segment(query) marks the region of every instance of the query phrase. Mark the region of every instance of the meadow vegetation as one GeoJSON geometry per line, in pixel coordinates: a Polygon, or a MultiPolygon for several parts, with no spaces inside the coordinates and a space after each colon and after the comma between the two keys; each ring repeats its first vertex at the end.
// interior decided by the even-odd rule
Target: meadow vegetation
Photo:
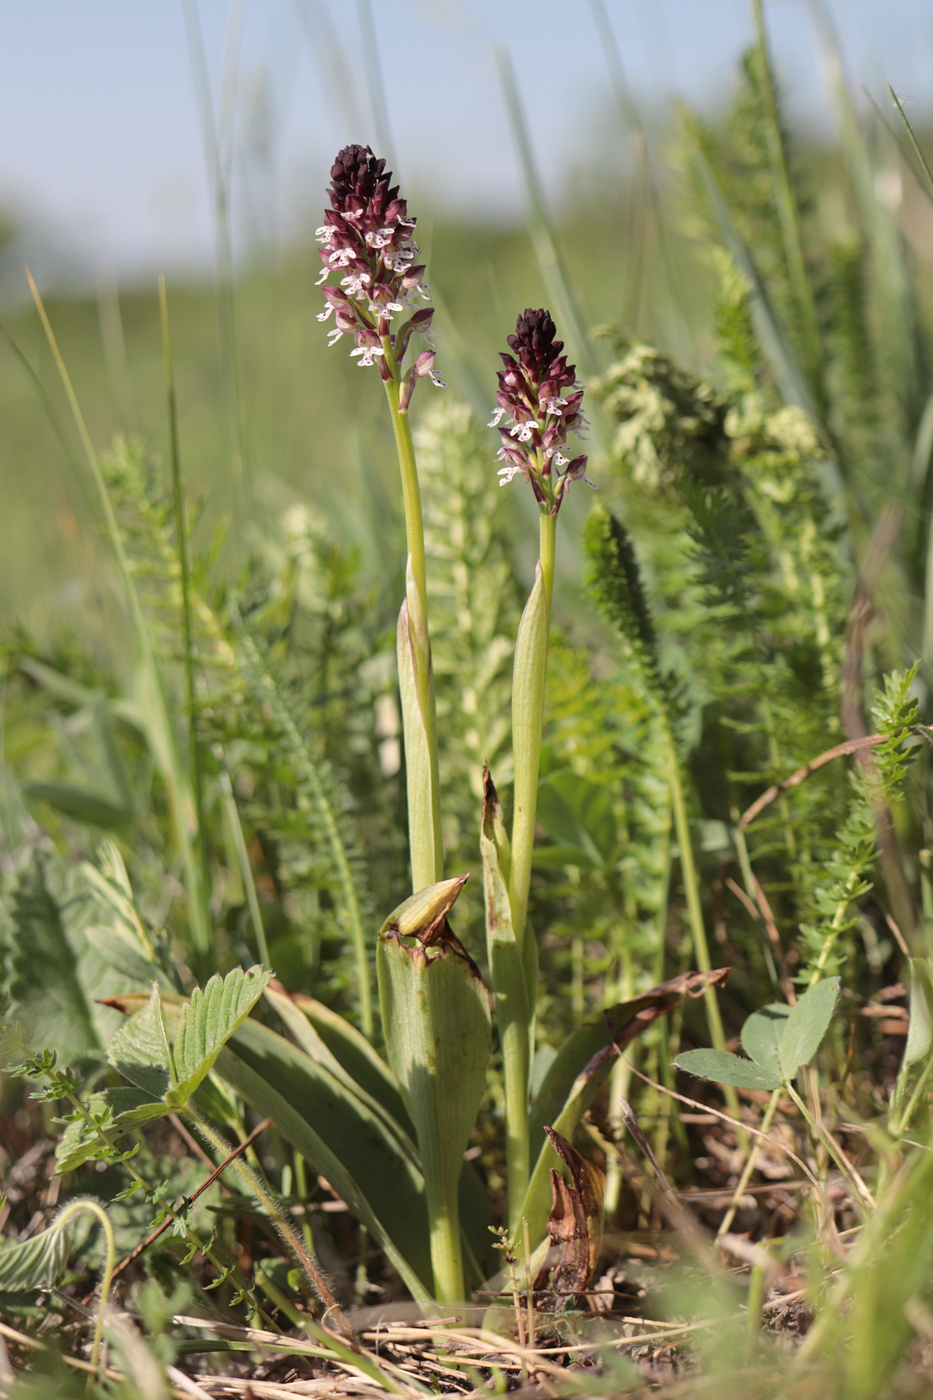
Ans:
{"type": "MultiPolygon", "coordinates": [[[[178,287],[19,304],[3,320],[0,411],[9,481],[2,524],[2,750],[0,1395],[11,1396],[462,1394],[909,1397],[926,1393],[933,1368],[933,1132],[933,870],[929,802],[933,669],[933,408],[929,238],[933,182],[919,137],[896,105],[861,113],[840,85],[838,144],[816,150],[788,130],[757,4],[758,41],[745,57],[730,110],[714,123],[682,111],[661,152],[621,102],[630,160],[607,193],[604,163],[555,222],[539,203],[527,230],[471,228],[412,210],[433,296],[436,355],[359,289],[329,294],[345,337],[328,349],[312,242],[242,270],[232,288],[178,287]],[[582,389],[588,461],[573,435],[582,389]]],[[[324,250],[357,247],[343,222],[356,178],[375,210],[367,256],[404,301],[410,233],[373,156],[351,146],[336,165],[324,250]]]]}

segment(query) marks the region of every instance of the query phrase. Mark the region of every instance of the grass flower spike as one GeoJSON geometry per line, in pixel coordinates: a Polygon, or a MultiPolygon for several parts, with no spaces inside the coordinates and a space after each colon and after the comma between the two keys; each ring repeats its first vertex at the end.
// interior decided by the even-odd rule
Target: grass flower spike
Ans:
{"type": "Polygon", "coordinates": [[[581,479],[594,486],[586,475],[587,456],[580,455],[570,458],[563,452],[569,434],[579,432],[586,423],[581,411],[583,391],[576,383],[576,366],[569,366],[550,314],[545,310],[527,310],[517,319],[516,332],[506,340],[514,354],[500,353],[504,368],[498,375],[497,410],[489,426],[498,427],[502,442],[499,457],[505,464],[498,472],[503,486],[520,473],[530,483],[537,501],[555,517],[570,482],[581,479]],[[500,427],[504,416],[511,420],[500,427]]]}

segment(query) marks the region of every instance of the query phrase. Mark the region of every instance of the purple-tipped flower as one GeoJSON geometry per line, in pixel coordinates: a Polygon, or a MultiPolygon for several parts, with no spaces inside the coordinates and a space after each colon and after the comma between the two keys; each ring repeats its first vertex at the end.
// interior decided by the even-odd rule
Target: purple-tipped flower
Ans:
{"type": "Polygon", "coordinates": [[[536,499],[555,517],[570,482],[581,479],[594,486],[586,475],[587,456],[568,457],[563,451],[569,433],[578,433],[586,424],[582,411],[583,391],[576,382],[576,367],[568,365],[549,311],[527,309],[517,320],[515,335],[509,335],[507,342],[514,355],[499,352],[505,368],[498,373],[497,410],[489,426],[497,427],[503,444],[497,457],[505,463],[499,472],[501,486],[520,473],[532,486],[536,499]]]}
{"type": "MultiPolygon", "coordinates": [[[[387,338],[399,367],[413,334],[428,334],[434,308],[420,308],[393,331],[392,318],[414,307],[416,296],[429,300],[423,278],[426,267],[417,263],[418,246],[412,235],[417,220],[408,217],[406,200],[400,198],[382,159],[377,159],[370,148],[350,144],[339,153],[331,169],[330,208],[325,211],[323,226],[316,231],[324,267],[318,284],[324,284],[332,271],[340,274],[339,286],[322,286],[327,306],[317,319],[325,321],[334,315],[334,324],[329,333],[330,345],[346,334],[354,335],[356,348],[350,353],[364,366],[378,362],[383,379],[392,378],[383,343],[387,338]]],[[[433,351],[420,354],[402,383],[401,408],[407,408],[416,379],[427,374],[439,386],[444,383],[433,371],[433,351]]]]}

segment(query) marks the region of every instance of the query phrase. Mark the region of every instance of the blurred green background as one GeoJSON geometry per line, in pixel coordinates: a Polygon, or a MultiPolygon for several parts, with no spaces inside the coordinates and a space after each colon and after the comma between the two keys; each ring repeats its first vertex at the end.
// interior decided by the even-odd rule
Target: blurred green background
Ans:
{"type": "MultiPolygon", "coordinates": [[[[296,5],[292,21],[313,59],[303,88],[288,54],[280,6],[270,7],[262,50],[255,9],[204,2],[184,4],[157,29],[160,46],[134,86],[128,60],[140,61],[149,6],[102,38],[109,2],[82,31],[66,15],[44,66],[31,53],[27,19],[17,19],[5,57],[15,94],[32,64],[44,84],[60,78],[60,108],[73,96],[75,128],[101,132],[85,155],[89,202],[111,129],[138,140],[141,165],[152,154],[133,124],[164,95],[166,140],[187,137],[185,177],[201,140],[208,154],[199,197],[203,227],[184,257],[167,241],[141,251],[131,180],[124,203],[127,244],[121,260],[119,218],[102,240],[102,262],[39,216],[23,216],[0,168],[0,202],[11,210],[0,231],[0,465],[4,507],[0,521],[0,623],[24,622],[39,642],[57,630],[74,630],[108,651],[117,637],[106,553],[101,547],[70,414],[21,269],[32,262],[96,449],[105,450],[117,433],[142,439],[157,471],[166,469],[167,421],[156,273],[166,268],[184,478],[203,505],[197,540],[227,520],[223,565],[232,572],[294,500],[306,502],[341,540],[361,542],[365,576],[385,580],[400,559],[394,459],[374,378],[351,363],[343,343],[330,351],[316,317],[321,305],[313,230],[324,204],[329,130],[336,146],[359,135],[353,121],[399,149],[415,177],[407,188],[437,305],[439,365],[454,393],[488,418],[498,354],[519,310],[550,300],[545,273],[562,258],[581,329],[611,322],[702,371],[711,357],[713,274],[679,134],[678,89],[716,118],[735,88],[740,47],[750,37],[751,7],[725,0],[700,8],[665,0],[637,43],[627,8],[591,3],[572,16],[549,3],[529,32],[530,7],[518,4],[498,32],[486,1],[432,10],[403,6],[390,24],[387,6],[296,5]],[[103,77],[74,95],[59,70],[70,42],[82,63],[100,62],[103,77]],[[287,151],[301,147],[307,160],[286,201],[287,151]],[[403,29],[413,74],[400,69],[392,44],[403,29]],[[539,66],[560,44],[565,80],[539,66]],[[464,144],[442,155],[436,148],[445,131],[464,144]],[[430,45],[440,35],[446,44],[447,70],[430,45]],[[472,115],[476,139],[453,123],[472,115]],[[520,119],[530,147],[523,167],[520,119]]],[[[810,222],[826,245],[846,237],[852,176],[840,159],[831,85],[820,76],[820,42],[803,5],[766,7],[813,207],[810,222]]],[[[866,99],[865,124],[876,146],[877,198],[893,209],[919,271],[930,262],[931,212],[866,99]]],[[[908,81],[919,71],[917,11],[896,4],[888,18],[890,63],[908,81]]],[[[879,17],[857,4],[836,15],[855,68],[868,77],[879,17]]],[[[553,307],[584,377],[606,362],[553,307]]],[[[100,220],[121,196],[107,188],[100,220]]],[[[574,568],[569,530],[563,565],[574,568]]],[[[34,163],[44,158],[38,122],[34,163]]],[[[490,432],[490,489],[496,443],[490,432]]]]}

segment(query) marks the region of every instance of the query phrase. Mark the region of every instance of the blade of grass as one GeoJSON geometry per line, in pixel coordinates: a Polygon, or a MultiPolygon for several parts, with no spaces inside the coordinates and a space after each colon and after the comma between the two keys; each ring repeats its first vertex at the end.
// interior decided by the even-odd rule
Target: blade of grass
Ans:
{"type": "Polygon", "coordinates": [[[184,868],[191,934],[199,972],[212,972],[213,933],[208,901],[208,889],[197,853],[194,804],[190,784],[180,752],[158,655],[141,605],[108,489],[66,366],[45,307],[29,268],[25,271],[42,326],[62,382],[89,469],[111,547],[116,560],[136,642],[141,678],[141,692],[148,700],[149,738],[165,779],[175,833],[184,868]]]}
{"type": "Polygon", "coordinates": [[[232,467],[238,517],[246,518],[249,473],[243,426],[239,368],[236,347],[236,316],[230,212],[230,174],[233,146],[233,123],[237,84],[239,39],[245,0],[230,0],[219,110],[215,119],[211,94],[210,80],[196,0],[182,0],[206,159],[212,186],[215,231],[218,332],[224,391],[224,424],[232,467]]]}
{"type": "Polygon", "coordinates": [[[823,416],[825,401],[822,379],[823,351],[814,293],[805,262],[799,207],[791,176],[787,146],[779,112],[775,82],[768,47],[762,0],[752,0],[752,5],[760,58],[762,87],[768,121],[767,136],[772,169],[773,186],[789,279],[797,304],[805,356],[805,370],[810,391],[823,416]]]}
{"type": "Polygon", "coordinates": [[[538,262],[552,303],[556,321],[561,325],[570,327],[575,340],[574,354],[586,376],[596,375],[597,367],[586,332],[586,326],[578,305],[566,264],[557,242],[556,234],[534,157],[526,121],[511,62],[507,54],[499,49],[497,57],[500,79],[525,181],[531,209],[531,234],[538,262]]]}
{"type": "Polygon", "coordinates": [[[197,701],[194,668],[195,662],[192,626],[190,563],[185,503],[182,485],[177,413],[166,284],[164,276],[160,275],[158,283],[167,411],[169,432],[172,491],[177,551],[180,571],[182,603],[182,624],[187,710],[188,756],[195,813],[197,846],[205,889],[209,884],[209,869],[204,812],[201,754],[197,736],[197,701]]]}

